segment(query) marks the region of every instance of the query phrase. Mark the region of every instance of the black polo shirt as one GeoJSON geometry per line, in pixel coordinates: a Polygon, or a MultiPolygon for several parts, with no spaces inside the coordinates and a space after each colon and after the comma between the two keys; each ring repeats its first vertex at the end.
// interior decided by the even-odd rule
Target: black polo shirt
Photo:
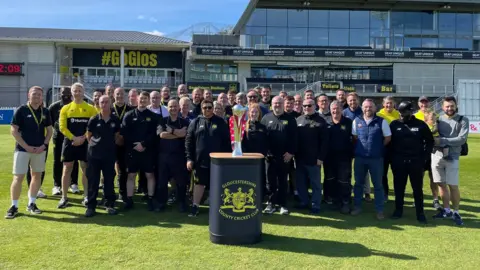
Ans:
{"type": "Polygon", "coordinates": [[[87,127],[87,131],[92,133],[92,136],[88,145],[88,158],[101,159],[115,159],[116,156],[115,151],[116,151],[115,136],[116,133],[120,132],[120,127],[121,123],[118,117],[114,115],[110,115],[109,120],[105,122],[99,113],[90,119],[87,127]]]}
{"type": "MultiPolygon", "coordinates": [[[[46,132],[46,128],[52,125],[51,118],[48,109],[41,106],[35,110],[27,105],[23,105],[18,107],[13,116],[12,120],[11,125],[15,125],[19,127],[19,131],[23,140],[24,140],[27,145],[34,147],[39,147],[43,145],[45,140],[46,132]]],[[[16,142],[15,150],[25,152],[25,149],[16,142]]]]}
{"type": "MultiPolygon", "coordinates": [[[[160,153],[167,154],[174,154],[185,155],[185,137],[181,138],[173,139],[160,139],[160,144],[159,142],[158,149],[160,153]]],[[[168,126],[173,129],[181,129],[185,127],[188,128],[189,122],[188,120],[179,117],[173,122],[170,116],[163,119],[162,123],[159,124],[157,128],[157,133],[159,136],[162,132],[166,132],[168,126]]]]}

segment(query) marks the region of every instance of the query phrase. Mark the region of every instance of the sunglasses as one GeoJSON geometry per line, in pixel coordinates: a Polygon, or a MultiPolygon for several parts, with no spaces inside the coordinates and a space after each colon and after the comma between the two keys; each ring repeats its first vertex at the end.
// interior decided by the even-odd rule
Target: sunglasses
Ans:
{"type": "Polygon", "coordinates": [[[206,107],[202,107],[202,109],[206,110],[210,110],[214,107],[210,106],[204,106],[206,107]]]}
{"type": "Polygon", "coordinates": [[[306,104],[308,105],[303,105],[304,108],[309,108],[313,106],[310,104],[306,104]]]}

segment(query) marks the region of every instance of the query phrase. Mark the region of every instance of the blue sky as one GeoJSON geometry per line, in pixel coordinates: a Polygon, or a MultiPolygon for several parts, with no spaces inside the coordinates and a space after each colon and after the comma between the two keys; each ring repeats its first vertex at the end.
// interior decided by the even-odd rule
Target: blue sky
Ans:
{"type": "Polygon", "coordinates": [[[220,26],[233,25],[237,22],[249,1],[245,0],[148,0],[91,0],[69,1],[47,0],[19,0],[15,1],[0,1],[0,26],[7,27],[25,27],[83,29],[116,30],[132,30],[146,32],[169,34],[185,29],[194,24],[210,22],[220,26]]]}

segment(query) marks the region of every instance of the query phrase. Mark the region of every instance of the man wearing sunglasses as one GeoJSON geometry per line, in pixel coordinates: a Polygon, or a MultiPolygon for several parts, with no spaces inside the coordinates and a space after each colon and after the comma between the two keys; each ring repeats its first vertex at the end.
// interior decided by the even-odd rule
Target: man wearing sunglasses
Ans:
{"type": "Polygon", "coordinates": [[[199,206],[204,193],[205,187],[209,185],[210,181],[210,153],[215,152],[231,152],[230,134],[228,126],[225,120],[213,114],[213,102],[206,100],[201,102],[202,114],[190,123],[185,140],[187,163],[186,165],[189,172],[195,170],[195,184],[193,190],[193,204],[189,217],[196,217],[199,213],[199,206]]]}
{"type": "Polygon", "coordinates": [[[298,136],[297,139],[297,151],[295,155],[296,167],[296,184],[300,199],[299,209],[305,209],[310,207],[312,215],[320,213],[321,197],[321,182],[320,169],[326,156],[328,147],[328,136],[327,123],[320,115],[315,112],[315,104],[313,99],[305,99],[303,102],[303,108],[304,114],[296,119],[298,136]],[[307,181],[310,180],[310,185],[312,188],[312,194],[311,203],[309,206],[309,198],[307,181]]]}
{"type": "MultiPolygon", "coordinates": [[[[250,90],[247,95],[247,99],[248,105],[256,103],[258,103],[258,93],[254,90],[250,90]]],[[[262,115],[263,116],[269,113],[269,111],[266,107],[262,106],[260,106],[260,108],[262,115]]]]}

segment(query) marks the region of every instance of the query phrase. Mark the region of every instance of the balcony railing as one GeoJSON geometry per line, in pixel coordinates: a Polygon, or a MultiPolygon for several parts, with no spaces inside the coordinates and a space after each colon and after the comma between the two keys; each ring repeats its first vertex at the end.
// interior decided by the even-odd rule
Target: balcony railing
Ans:
{"type": "MultiPolygon", "coordinates": [[[[53,78],[54,82],[54,86],[67,86],[77,82],[90,85],[91,87],[98,88],[103,88],[106,84],[111,84],[115,86],[120,86],[120,76],[77,76],[69,74],[54,74],[53,78]]],[[[158,89],[164,86],[175,87],[182,83],[181,78],[169,77],[163,77],[141,76],[124,76],[124,87],[127,88],[152,89],[158,89]]]]}

